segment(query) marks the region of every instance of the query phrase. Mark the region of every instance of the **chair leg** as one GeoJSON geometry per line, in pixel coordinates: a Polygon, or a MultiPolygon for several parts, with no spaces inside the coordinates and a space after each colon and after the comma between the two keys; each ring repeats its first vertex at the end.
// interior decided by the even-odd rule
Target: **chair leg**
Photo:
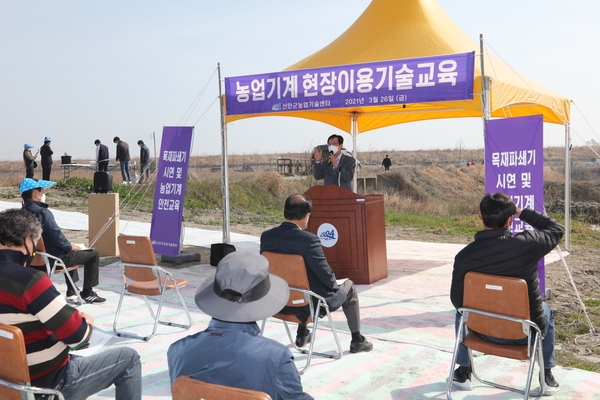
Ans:
{"type": "MultiPolygon", "coordinates": [[[[175,286],[176,287],[174,287],[183,309],[188,319],[188,324],[182,324],[166,321],[161,321],[159,318],[159,323],[163,325],[172,326],[181,328],[188,329],[191,327],[192,323],[192,319],[184,299],[182,295],[176,282],[174,280],[173,282],[175,286]]],[[[162,305],[162,300],[161,303],[162,305]]]]}
{"type": "MultiPolygon", "coordinates": [[[[81,292],[77,286],[76,285],[69,273],[70,272],[65,269],[61,272],[64,276],[65,274],[65,279],[69,281],[74,289],[78,300],[75,303],[75,305],[79,306],[83,303],[83,299],[80,292],[81,292]]],[[[56,263],[54,267],[55,268],[52,268],[50,272],[49,277],[51,281],[56,273],[56,263]]]]}
{"type": "Polygon", "coordinates": [[[166,291],[166,282],[165,284],[160,297],[158,300],[158,307],[155,313],[147,296],[142,296],[151,315],[154,321],[154,322],[151,334],[147,336],[141,336],[130,333],[117,331],[116,325],[123,299],[125,290],[124,286],[118,305],[113,326],[113,330],[118,337],[126,337],[149,341],[155,334],[159,323],[164,325],[187,329],[191,327],[192,323],[192,318],[177,285],[175,285],[175,289],[178,295],[180,301],[188,319],[189,324],[179,324],[172,322],[159,320],[166,291]]]}

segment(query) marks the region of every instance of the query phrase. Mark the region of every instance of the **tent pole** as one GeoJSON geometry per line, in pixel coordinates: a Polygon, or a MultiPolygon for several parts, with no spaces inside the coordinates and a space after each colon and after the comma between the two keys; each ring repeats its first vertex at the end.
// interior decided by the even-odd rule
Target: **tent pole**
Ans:
{"type": "MultiPolygon", "coordinates": [[[[489,86],[489,82],[485,74],[484,63],[484,53],[483,38],[483,34],[480,34],[480,64],[481,68],[482,90],[482,106],[483,128],[483,134],[484,144],[487,134],[487,122],[490,118],[490,109],[489,86]]],[[[484,153],[484,165],[487,165],[487,160],[485,160],[485,151],[484,153]]]]}
{"type": "Polygon", "coordinates": [[[222,145],[221,152],[221,180],[223,215],[223,243],[231,243],[230,233],[229,204],[228,175],[228,163],[227,156],[228,152],[227,143],[227,132],[225,120],[225,115],[224,104],[221,85],[221,76],[220,63],[218,63],[218,76],[219,92],[221,121],[221,141],[222,145]]]}
{"type": "Polygon", "coordinates": [[[571,229],[571,212],[570,214],[571,206],[571,162],[570,153],[571,147],[570,128],[570,124],[567,122],[564,123],[565,131],[565,206],[565,237],[565,249],[570,252],[571,248],[570,237],[571,229]]]}
{"type": "MultiPolygon", "coordinates": [[[[356,161],[357,159],[357,143],[356,143],[358,127],[357,122],[358,114],[355,112],[352,113],[351,123],[351,127],[353,142],[353,155],[355,159],[356,161]]],[[[355,164],[355,170],[353,176],[353,190],[356,194],[357,190],[357,164],[355,164]]]]}

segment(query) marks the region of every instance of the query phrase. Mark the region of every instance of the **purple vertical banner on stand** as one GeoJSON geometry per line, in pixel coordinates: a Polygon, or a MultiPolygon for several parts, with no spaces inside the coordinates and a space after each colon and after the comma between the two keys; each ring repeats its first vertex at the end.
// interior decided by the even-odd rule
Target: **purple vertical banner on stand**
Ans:
{"type": "MultiPolygon", "coordinates": [[[[486,193],[502,192],[510,196],[520,209],[529,208],[544,213],[543,140],[543,115],[491,120],[486,122],[485,155],[485,187],[486,193]]],[[[538,264],[538,273],[541,293],[545,293],[545,265],[543,257],[538,264]]],[[[524,230],[532,230],[532,227],[516,218],[514,218],[511,231],[515,234],[524,230]]]]}
{"type": "Polygon", "coordinates": [[[156,254],[175,256],[180,256],[180,243],[187,175],[193,127],[164,127],[159,157],[150,236],[156,254]]]}

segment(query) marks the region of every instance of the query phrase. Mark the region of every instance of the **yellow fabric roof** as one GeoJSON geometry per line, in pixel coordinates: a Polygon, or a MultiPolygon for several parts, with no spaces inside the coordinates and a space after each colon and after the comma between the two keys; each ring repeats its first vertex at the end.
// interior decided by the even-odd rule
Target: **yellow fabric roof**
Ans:
{"type": "MultiPolygon", "coordinates": [[[[331,109],[319,111],[302,111],[226,116],[227,122],[248,118],[267,116],[289,116],[321,121],[351,134],[351,116],[356,112],[358,133],[397,124],[422,120],[446,118],[482,117],[481,83],[480,54],[479,44],[472,40],[452,21],[435,0],[373,0],[367,9],[346,31],[330,44],[286,69],[291,70],[399,59],[470,52],[475,51],[475,69],[474,98],[469,100],[401,105],[394,105],[331,109]]],[[[556,94],[533,81],[519,75],[503,62],[486,54],[484,69],[491,80],[490,91],[491,117],[511,117],[543,114],[545,122],[561,124],[570,120],[570,100],[556,94]]]]}

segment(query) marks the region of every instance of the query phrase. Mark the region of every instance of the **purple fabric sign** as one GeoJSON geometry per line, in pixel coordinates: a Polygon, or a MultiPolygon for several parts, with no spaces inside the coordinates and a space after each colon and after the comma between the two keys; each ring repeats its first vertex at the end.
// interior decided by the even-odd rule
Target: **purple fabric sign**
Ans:
{"type": "Polygon", "coordinates": [[[472,99],[474,80],[474,52],[466,53],[338,66],[332,66],[301,70],[284,71],[264,74],[225,78],[226,106],[226,115],[251,114],[337,108],[349,108],[396,104],[407,104],[472,99]]]}
{"type": "Polygon", "coordinates": [[[175,256],[180,256],[180,242],[188,166],[193,127],[164,127],[159,157],[150,236],[156,254],[175,256]]]}
{"type": "MultiPolygon", "coordinates": [[[[486,193],[502,192],[510,196],[520,209],[531,208],[544,213],[543,141],[543,115],[493,120],[487,121],[486,126],[487,137],[485,139],[485,187],[486,193]]],[[[538,273],[541,293],[545,293],[545,266],[543,257],[538,264],[538,273]]],[[[532,231],[532,227],[515,217],[511,229],[513,234],[528,229],[532,231]]]]}

